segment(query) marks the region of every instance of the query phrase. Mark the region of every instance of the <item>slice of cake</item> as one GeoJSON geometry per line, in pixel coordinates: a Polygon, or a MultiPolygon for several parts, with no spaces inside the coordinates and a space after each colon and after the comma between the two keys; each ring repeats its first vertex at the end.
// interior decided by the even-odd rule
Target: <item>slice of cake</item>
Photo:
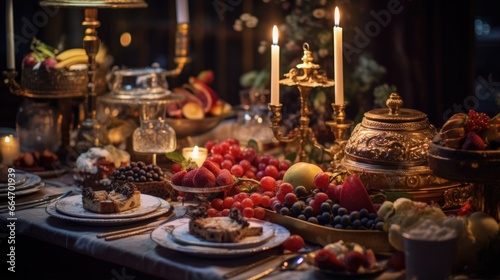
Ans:
{"type": "Polygon", "coordinates": [[[189,223],[189,232],[196,237],[207,241],[223,243],[233,243],[238,242],[247,237],[252,236],[258,236],[263,234],[263,227],[259,226],[250,225],[242,215],[238,209],[233,208],[228,217],[199,217],[199,215],[192,218],[189,223]]]}
{"type": "Polygon", "coordinates": [[[90,188],[84,188],[82,194],[82,203],[84,209],[96,213],[107,214],[123,212],[140,206],[141,202],[141,193],[137,190],[133,183],[128,182],[123,184],[114,184],[113,189],[109,192],[102,190],[95,191],[90,188]]]}

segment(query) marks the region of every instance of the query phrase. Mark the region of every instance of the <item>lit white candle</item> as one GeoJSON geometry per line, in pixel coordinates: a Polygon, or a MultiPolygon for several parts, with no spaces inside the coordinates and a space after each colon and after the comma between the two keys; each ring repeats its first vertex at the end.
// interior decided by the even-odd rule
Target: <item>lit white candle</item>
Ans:
{"type": "Polygon", "coordinates": [[[188,0],[176,0],[176,10],[177,22],[178,24],[183,23],[189,23],[189,13],[188,0]]]}
{"type": "Polygon", "coordinates": [[[201,148],[197,146],[196,146],[192,148],[185,148],[182,150],[182,154],[185,159],[190,159],[196,163],[198,167],[201,167],[203,163],[206,159],[208,154],[208,150],[205,148],[201,148]]]}
{"type": "Polygon", "coordinates": [[[20,152],[20,146],[19,142],[16,137],[12,135],[8,135],[1,138],[0,139],[0,152],[2,159],[2,164],[6,165],[7,166],[12,166],[15,159],[19,156],[20,152]]]}
{"type": "Polygon", "coordinates": [[[280,96],[279,87],[279,62],[280,50],[278,44],[278,30],[275,24],[273,28],[273,33],[272,35],[273,39],[273,43],[271,47],[271,86],[270,84],[271,90],[271,105],[278,105],[280,101],[279,100],[280,96]]]}
{"type": "Polygon", "coordinates": [[[14,35],[13,12],[13,0],[6,0],[6,46],[7,66],[7,70],[14,70],[15,68],[15,59],[14,50],[15,52],[14,43],[14,35]]]}
{"type": "Polygon", "coordinates": [[[342,29],[339,25],[340,17],[338,6],[335,9],[334,17],[335,21],[335,25],[333,29],[334,37],[334,79],[335,84],[334,88],[335,96],[335,104],[344,104],[344,96],[343,73],[343,59],[342,36],[342,29]]]}

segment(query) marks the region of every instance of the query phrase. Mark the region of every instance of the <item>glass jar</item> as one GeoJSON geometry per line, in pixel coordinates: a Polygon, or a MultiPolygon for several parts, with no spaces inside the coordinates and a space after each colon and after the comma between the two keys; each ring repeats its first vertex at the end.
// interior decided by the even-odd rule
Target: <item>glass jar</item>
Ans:
{"type": "Polygon", "coordinates": [[[134,131],[133,136],[133,148],[134,152],[155,154],[172,152],[177,148],[176,134],[173,128],[168,125],[163,119],[153,119],[151,120],[141,120],[141,126],[134,131]]]}
{"type": "Polygon", "coordinates": [[[39,102],[32,100],[26,99],[21,105],[16,116],[16,131],[20,144],[20,151],[23,152],[42,151],[47,150],[53,152],[57,152],[61,144],[62,133],[61,132],[62,116],[57,109],[51,106],[49,102],[39,102]]]}

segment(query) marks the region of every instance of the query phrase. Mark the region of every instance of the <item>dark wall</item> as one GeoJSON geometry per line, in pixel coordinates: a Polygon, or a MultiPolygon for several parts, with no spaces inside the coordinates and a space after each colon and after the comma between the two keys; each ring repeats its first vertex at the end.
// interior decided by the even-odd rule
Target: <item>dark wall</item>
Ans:
{"type": "MultiPolygon", "coordinates": [[[[396,85],[405,102],[405,106],[423,111],[429,115],[431,122],[439,126],[445,121],[444,114],[452,108],[456,111],[456,105],[462,106],[469,96],[474,96],[479,77],[496,79],[500,41],[498,19],[500,14],[493,1],[461,1],[403,0],[398,3],[403,8],[400,13],[392,14],[390,21],[376,35],[370,38],[370,43],[360,50],[371,53],[378,62],[388,70],[383,82],[396,85]],[[475,34],[474,20],[479,18],[487,20],[491,25],[491,33],[485,37],[475,34]]],[[[214,4],[218,1],[198,1],[190,0],[191,33],[190,52],[193,61],[178,78],[168,80],[172,87],[186,82],[189,76],[194,75],[205,69],[213,69],[215,73],[215,90],[233,105],[238,104],[239,78],[246,71],[268,67],[269,63],[268,53],[260,54],[256,50],[262,40],[270,41],[270,31],[273,24],[281,24],[284,20],[284,10],[277,4],[245,0],[219,14],[214,4]],[[260,19],[257,27],[239,32],[233,29],[234,21],[244,12],[252,13],[260,19]]],[[[144,67],[156,62],[168,70],[174,67],[175,1],[149,0],[147,9],[115,10],[99,10],[101,25],[97,31],[103,42],[107,45],[116,65],[131,67],[144,67]],[[125,31],[132,33],[132,43],[127,49],[118,45],[119,35],[125,31]]],[[[15,33],[27,39],[34,35],[52,45],[62,44],[66,47],[81,47],[83,11],[78,9],[62,9],[50,15],[38,5],[38,1],[14,1],[15,17],[15,33]],[[27,24],[44,20],[43,13],[47,22],[37,25],[31,35],[24,32],[27,24]]],[[[344,27],[347,35],[344,41],[354,44],[354,26],[362,29],[374,19],[373,14],[388,8],[395,1],[364,1],[360,0],[346,1],[340,0],[333,3],[340,6],[345,16],[344,27]]],[[[1,90],[0,125],[13,127],[18,104],[23,98],[8,93],[2,84],[1,90]]],[[[0,70],[5,68],[5,29],[0,30],[0,70]]],[[[22,58],[29,50],[29,43],[20,44],[16,57],[16,66],[19,70],[22,58]]],[[[488,106],[481,107],[492,113],[498,112],[498,104],[488,99],[488,106]]],[[[4,14],[5,6],[1,5],[0,14],[4,14]]],[[[285,41],[279,44],[284,47],[285,41]]]]}

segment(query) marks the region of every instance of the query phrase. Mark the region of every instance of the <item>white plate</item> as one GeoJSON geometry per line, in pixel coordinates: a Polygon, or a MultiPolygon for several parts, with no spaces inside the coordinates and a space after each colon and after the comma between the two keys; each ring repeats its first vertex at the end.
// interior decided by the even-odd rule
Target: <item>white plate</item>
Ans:
{"type": "MultiPolygon", "coordinates": [[[[16,173],[14,178],[14,182],[10,184],[17,187],[25,183],[27,180],[27,176],[24,174],[26,173],[16,173]]],[[[9,185],[8,181],[4,182],[1,182],[0,185],[0,190],[6,189],[10,186],[9,185]]]]}
{"type": "MultiPolygon", "coordinates": [[[[23,195],[25,195],[37,192],[45,185],[43,184],[38,184],[40,185],[29,186],[31,187],[21,190],[17,191],[17,190],[13,192],[15,195],[15,197],[23,195]]],[[[4,192],[0,193],[0,198],[4,198],[9,196],[9,192],[4,192]]]]}
{"type": "Polygon", "coordinates": [[[234,248],[238,248],[249,247],[254,246],[255,247],[274,235],[274,229],[267,223],[261,220],[253,219],[249,221],[250,226],[263,226],[263,233],[259,236],[250,236],[245,238],[238,242],[227,243],[213,242],[206,241],[195,236],[189,233],[189,224],[185,224],[177,227],[172,231],[172,235],[175,240],[181,242],[188,244],[195,245],[211,247],[234,248]]]}
{"type": "Polygon", "coordinates": [[[141,194],[141,204],[139,207],[133,208],[123,212],[106,214],[96,213],[88,211],[83,208],[82,199],[82,195],[70,196],[57,201],[56,206],[56,210],[64,214],[71,216],[84,218],[101,219],[108,219],[127,218],[141,216],[152,212],[156,210],[160,207],[161,203],[158,197],[150,196],[152,195],[141,194]]]}
{"type": "Polygon", "coordinates": [[[115,226],[124,225],[146,220],[157,217],[163,215],[169,211],[171,207],[169,203],[163,199],[159,199],[161,203],[160,207],[155,211],[145,215],[134,217],[128,218],[106,219],[102,219],[84,218],[71,216],[61,213],[56,210],[56,202],[51,203],[46,207],[46,211],[49,215],[59,219],[77,223],[80,224],[92,226],[115,226]]]}
{"type": "MultiPolygon", "coordinates": [[[[15,174],[15,178],[16,182],[14,185],[16,186],[16,189],[30,187],[28,186],[33,186],[39,184],[41,181],[41,177],[35,174],[25,172],[21,170],[16,170],[15,174]]],[[[0,190],[7,190],[8,186],[9,186],[8,183],[0,183],[0,190]]]]}
{"type": "Polygon", "coordinates": [[[53,170],[48,170],[32,172],[32,173],[37,175],[41,177],[42,178],[47,178],[56,177],[62,175],[68,171],[67,169],[57,169],[53,170]]]}
{"type": "Polygon", "coordinates": [[[262,243],[257,246],[248,248],[232,248],[212,247],[192,245],[183,243],[176,241],[168,229],[168,228],[180,226],[189,222],[189,218],[184,218],[180,219],[174,220],[163,225],[154,230],[151,234],[151,239],[162,247],[176,251],[199,257],[222,258],[228,258],[238,256],[244,256],[253,254],[271,249],[281,245],[290,235],[290,232],[285,228],[279,225],[270,222],[262,221],[262,222],[274,230],[274,235],[262,243]]]}

